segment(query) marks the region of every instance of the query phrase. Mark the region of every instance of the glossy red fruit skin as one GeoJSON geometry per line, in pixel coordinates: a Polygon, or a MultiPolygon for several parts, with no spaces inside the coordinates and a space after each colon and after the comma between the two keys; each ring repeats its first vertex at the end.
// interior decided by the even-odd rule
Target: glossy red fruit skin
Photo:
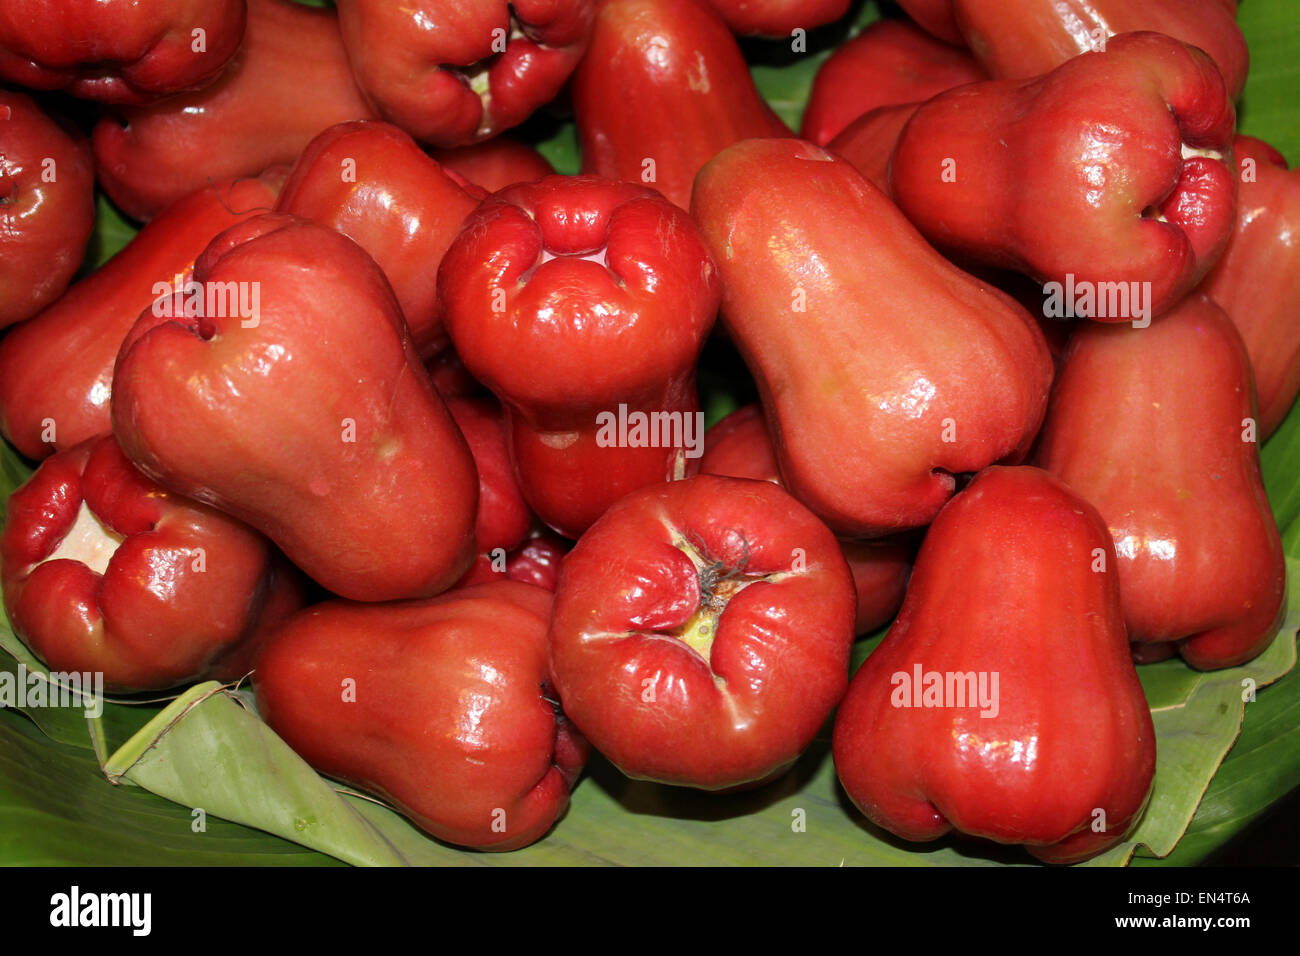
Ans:
{"type": "Polygon", "coordinates": [[[1219,0],[1009,0],[949,0],[954,10],[956,21],[970,49],[996,78],[1027,78],[1047,72],[1080,53],[1100,48],[1110,36],[1143,30],[1163,34],[1205,51],[1212,57],[1223,76],[1231,100],[1241,95],[1250,63],[1244,36],[1235,21],[1236,5],[1219,0]]]}
{"type": "Polygon", "coordinates": [[[530,145],[507,137],[497,137],[479,143],[453,148],[432,150],[431,154],[444,168],[491,193],[511,185],[537,181],[556,172],[550,162],[530,145]]]}
{"type": "Polygon", "coordinates": [[[546,660],[546,631],[552,597],[539,587],[504,581],[454,591],[432,600],[370,605],[332,600],[301,612],[274,636],[259,657],[253,678],[260,714],[282,739],[318,770],[380,796],[434,837],[452,844],[494,851],[513,850],[541,839],[564,812],[589,750],[584,740],[552,703],[546,660]],[[355,691],[350,700],[341,690],[350,678],[355,691]]]}
{"type": "Polygon", "coordinates": [[[420,355],[430,355],[447,343],[437,305],[437,266],[467,215],[476,208],[481,197],[466,190],[404,132],[384,122],[356,121],[333,126],[312,140],[300,156],[281,193],[277,210],[310,219],[331,227],[357,242],[375,259],[393,287],[420,355]]]}
{"type": "Polygon", "coordinates": [[[62,294],[80,264],[94,222],[93,165],[87,142],[46,116],[27,95],[0,89],[0,329],[29,318],[62,294]]]}
{"type": "Polygon", "coordinates": [[[380,115],[423,142],[445,148],[483,140],[521,123],[556,96],[584,53],[597,0],[476,0],[472,3],[426,0],[398,4],[385,0],[338,0],[338,10],[345,43],[357,80],[380,115]]]}
{"type": "Polygon", "coordinates": [[[1132,641],[1179,641],[1179,652],[1191,666],[1204,670],[1234,666],[1256,657],[1273,640],[1284,612],[1286,577],[1281,542],[1260,477],[1257,434],[1244,441],[1254,427],[1255,405],[1248,357],[1238,332],[1221,309],[1199,292],[1145,329],[1087,323],[1075,332],[1060,371],[1037,451],[1037,461],[1097,507],[1114,536],[1126,623],[1132,641]]]}
{"type": "Polygon", "coordinates": [[[208,669],[206,678],[234,684],[245,680],[254,669],[256,659],[265,645],[288,620],[311,602],[306,577],[276,549],[272,557],[267,588],[260,615],[245,638],[217,658],[208,669]]]}
{"type": "Polygon", "coordinates": [[[789,130],[758,94],[740,50],[725,23],[701,0],[606,0],[599,6],[589,52],[573,75],[572,96],[585,173],[653,186],[683,209],[689,208],[693,180],[701,167],[726,146],[749,137],[790,135],[789,130]]]}
{"type": "Polygon", "coordinates": [[[917,102],[879,107],[858,117],[830,141],[826,148],[845,159],[875,186],[887,195],[891,195],[891,185],[889,179],[889,163],[902,131],[921,104],[917,102]]]}
{"type": "Polygon", "coordinates": [[[510,456],[508,427],[500,404],[493,398],[454,397],[446,399],[446,405],[471,450],[479,480],[478,508],[475,529],[478,552],[510,551],[521,545],[531,529],[532,515],[520,490],[510,456]]]}
{"type": "MultiPolygon", "coordinates": [[[[915,548],[900,540],[889,539],[877,541],[841,541],[840,546],[852,574],[857,600],[855,635],[869,634],[889,621],[902,602],[915,548]]],[[[700,458],[700,473],[781,483],[779,470],[766,423],[759,404],[744,405],[716,423],[706,434],[704,455],[700,458]]]]}
{"type": "Polygon", "coordinates": [[[832,747],[838,776],[850,798],[872,821],[908,841],[929,841],[954,830],[1004,843],[1019,843],[1044,862],[1069,863],[1089,858],[1118,842],[1143,812],[1154,774],[1156,747],[1151,716],[1129,654],[1110,539],[1098,512],[1054,478],[1033,467],[995,467],[984,471],[941,511],[922,545],[903,607],[885,640],[856,673],[837,715],[832,747]],[[997,672],[996,707],[917,706],[900,674],[912,678],[918,666],[924,673],[985,675],[989,691],[997,672]],[[1097,809],[1105,810],[1105,831],[1093,832],[1097,809]],[[1092,571],[1098,553],[1106,554],[1106,574],[1092,571]]]}
{"type": "Polygon", "coordinates": [[[945,42],[959,46],[964,45],[964,39],[958,26],[953,8],[953,0],[898,0],[899,5],[915,23],[945,42]]]}
{"type": "Polygon", "coordinates": [[[724,790],[764,781],[788,768],[807,747],[845,690],[854,616],[853,582],[833,535],[808,511],[773,483],[703,475],[636,491],[617,503],[580,539],[563,563],[549,637],[552,673],[566,712],[593,745],[629,777],[710,790],[724,790]]]}
{"type": "Polygon", "coordinates": [[[292,164],[316,134],[342,121],[374,118],[355,84],[342,45],[335,13],[284,0],[248,0],[248,27],[242,47],[228,70],[216,82],[200,91],[174,96],[148,106],[122,108],[98,121],[92,135],[99,184],[119,208],[136,219],[147,221],[172,202],[210,182],[253,176],[276,164],[292,164]]]}
{"type": "Polygon", "coordinates": [[[238,50],[245,30],[246,8],[244,0],[7,0],[0,8],[0,78],[31,88],[63,91],[78,97],[113,103],[143,103],[166,95],[199,88],[215,80],[238,50]]]}
{"type": "Polygon", "coordinates": [[[543,529],[534,534],[508,557],[508,576],[512,579],[535,585],[552,592],[556,590],[563,561],[570,549],[568,543],[549,530],[543,529]]]}
{"type": "Polygon", "coordinates": [[[756,140],[734,145],[706,166],[697,181],[692,211],[714,253],[724,283],[723,322],[757,382],[784,486],[841,536],[880,536],[928,524],[954,491],[955,476],[1025,452],[1044,414],[1053,369],[1045,343],[1031,317],[1008,297],[955,268],[930,248],[885,196],[843,160],[809,143],[796,140],[756,140]]]}
{"type": "Polygon", "coordinates": [[[1261,140],[1238,135],[1234,150],[1240,174],[1238,210],[1234,232],[1220,261],[1209,274],[1200,288],[1228,313],[1241,334],[1251,359],[1258,398],[1260,439],[1266,439],[1283,421],[1300,391],[1300,267],[1300,171],[1287,170],[1284,158],[1261,140]]]}
{"type": "Polygon", "coordinates": [[[419,362],[392,292],[377,265],[355,243],[333,230],[285,214],[267,214],[230,228],[213,240],[194,266],[197,283],[239,283],[238,289],[260,289],[260,310],[255,317],[168,318],[146,309],[121,349],[114,376],[113,425],[122,447],[142,470],[170,488],[221,508],[263,531],[307,574],[338,595],[367,602],[431,596],[454,584],[471,561],[478,483],[470,451],[419,362]]]}
{"type": "Polygon", "coordinates": [[[694,429],[697,406],[694,384],[695,362],[716,316],[720,294],[717,271],[695,225],[685,213],[648,188],[589,177],[554,176],[533,184],[519,184],[497,193],[469,217],[442,262],[438,283],[443,312],[456,351],[472,375],[492,390],[507,408],[514,462],[526,500],[537,516],[564,536],[576,538],[612,503],[636,488],[684,474],[697,463],[689,446],[610,445],[601,415],[666,412],[694,429]]]}
{"type": "Polygon", "coordinates": [[[880,107],[921,102],[956,86],[987,79],[989,75],[968,52],[939,41],[906,20],[878,20],[867,27],[862,33],[842,44],[818,70],[801,124],[801,137],[824,146],[857,118],[880,107]]]}
{"type": "Polygon", "coordinates": [[[105,689],[115,692],[165,689],[204,676],[215,661],[252,633],[269,595],[272,550],[266,539],[241,523],[217,511],[164,490],[136,470],[108,435],[51,456],[8,500],[6,525],[0,545],[6,610],[16,634],[54,671],[103,672],[105,689]],[[121,540],[113,551],[108,534],[98,527],[92,534],[111,554],[101,567],[59,550],[84,508],[121,540]]]}
{"type": "MultiPolygon", "coordinates": [[[[892,193],[903,212],[932,243],[946,251],[983,264],[1021,271],[1040,282],[1149,283],[1152,316],[1174,306],[1216,262],[1232,230],[1236,186],[1230,159],[1235,114],[1213,62],[1203,53],[1159,34],[1135,33],[1113,38],[1104,53],[1083,53],[1045,75],[1027,80],[996,80],[951,90],[924,103],[904,129],[890,163],[892,193]],[[1212,152],[1182,158],[1182,147],[1212,152]],[[1166,222],[1143,215],[1157,207],[1166,222]]],[[[1131,316],[1096,316],[1106,321],[1130,321],[1131,316]]]]}
{"type": "Polygon", "coordinates": [[[809,30],[837,20],[846,13],[850,5],[850,0],[707,0],[713,9],[722,17],[733,32],[743,35],[759,35],[771,37],[789,37],[795,29],[809,30]]]}
{"type": "Polygon", "coordinates": [[[110,411],[114,366],[120,347],[142,311],[150,307],[164,285],[174,292],[191,280],[194,261],[211,240],[227,227],[271,209],[286,172],[281,166],[255,178],[209,184],[172,204],[104,265],[72,286],[64,295],[34,318],[12,329],[0,343],[0,432],[23,454],[35,460],[112,431],[110,411]]]}
{"type": "Polygon", "coordinates": [[[1054,315],[1047,305],[1050,293],[1031,279],[1018,272],[971,265],[970,273],[995,286],[1018,302],[1033,318],[1043,334],[1053,360],[1054,368],[1058,368],[1074,328],[1090,320],[1084,318],[1054,315]]]}
{"type": "Polygon", "coordinates": [[[500,580],[503,574],[506,578],[543,588],[553,593],[556,589],[563,560],[569,549],[569,544],[549,529],[538,529],[522,544],[502,558],[501,554],[479,553],[470,569],[456,586],[465,587],[500,580]]]}

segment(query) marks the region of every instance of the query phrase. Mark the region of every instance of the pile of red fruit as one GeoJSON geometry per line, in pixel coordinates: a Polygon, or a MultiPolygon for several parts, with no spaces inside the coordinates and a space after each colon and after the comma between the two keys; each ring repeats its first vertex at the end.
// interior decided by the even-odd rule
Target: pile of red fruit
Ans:
{"type": "Polygon", "coordinates": [[[251,675],[261,716],[310,764],[387,800],[436,838],[474,848],[510,850],[542,838],[562,814],[592,746],[628,776],[720,792],[759,786],[788,770],[834,715],[834,761],[845,791],[872,822],[913,841],[957,829],[1071,863],[1115,845],[1142,815],[1155,769],[1155,737],[1134,663],[1180,654],[1191,667],[1216,670],[1252,660],[1278,633],[1285,596],[1284,554],[1261,482],[1258,449],[1300,390],[1300,179],[1267,144],[1234,134],[1248,57],[1231,0],[910,0],[839,47],[819,71],[799,139],[755,90],[737,34],[761,34],[805,53],[808,31],[845,16],[849,0],[337,0],[336,10],[277,0],[9,0],[1,5],[0,185],[0,431],[38,470],[9,500],[2,549],[4,602],[13,629],[53,671],[98,671],[117,694],[251,675]],[[742,358],[758,397],[705,432],[695,379],[705,348],[742,358]],[[560,177],[532,147],[497,134],[571,109],[584,173],[560,177]],[[74,282],[93,225],[95,186],[144,228],[107,264],[74,282]],[[889,634],[849,681],[852,642],[893,620],[889,634]],[[90,139],[49,110],[94,101],[90,139]]]}

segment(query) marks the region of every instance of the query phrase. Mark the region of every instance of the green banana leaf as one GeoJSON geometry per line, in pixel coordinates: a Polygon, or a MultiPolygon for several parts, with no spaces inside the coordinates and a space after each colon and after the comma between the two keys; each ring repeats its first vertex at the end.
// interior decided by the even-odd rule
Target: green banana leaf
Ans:
{"type": "MultiPolygon", "coordinates": [[[[0,864],[528,865],[569,864],[1028,865],[1023,850],[952,837],[926,845],[907,844],[871,826],[849,805],[836,782],[826,735],[819,739],[787,777],[757,792],[723,798],[628,780],[597,756],[574,794],[569,812],[550,835],[532,847],[511,854],[472,854],[428,839],[392,809],[314,773],[257,718],[251,693],[207,682],[170,700],[108,700],[89,717],[84,706],[30,706],[30,688],[47,680],[44,668],[14,636],[0,615],[0,682],[29,689],[29,699],[0,708],[0,864]]],[[[1174,659],[1140,669],[1156,726],[1159,758],[1151,806],[1130,839],[1090,865],[1184,865],[1204,860],[1300,784],[1300,676],[1294,668],[1300,613],[1300,413],[1294,412],[1262,450],[1265,481],[1287,550],[1291,603],[1284,630],[1264,656],[1240,668],[1200,675],[1174,659]]],[[[1300,25],[1288,0],[1245,0],[1239,14],[1254,60],[1241,114],[1243,131],[1266,138],[1290,157],[1300,156],[1300,128],[1289,100],[1300,83],[1300,25]]],[[[796,129],[815,71],[834,42],[879,16],[875,3],[864,3],[840,26],[817,33],[802,56],[780,41],[747,43],[756,83],[780,115],[796,129]]],[[[580,163],[572,123],[545,121],[529,128],[532,139],[560,172],[576,172],[580,163]]],[[[103,198],[86,266],[101,265],[134,234],[133,226],[103,198]]],[[[749,385],[708,374],[704,405],[713,421],[745,399],[749,385]]],[[[6,497],[30,472],[10,448],[0,448],[0,497],[6,497]]],[[[878,642],[880,636],[858,645],[855,664],[878,642]]]]}

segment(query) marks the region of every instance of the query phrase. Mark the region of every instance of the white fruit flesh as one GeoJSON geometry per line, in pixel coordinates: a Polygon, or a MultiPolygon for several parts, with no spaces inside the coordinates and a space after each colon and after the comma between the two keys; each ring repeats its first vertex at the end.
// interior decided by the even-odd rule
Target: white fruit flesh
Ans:
{"type": "Polygon", "coordinates": [[[75,522],[54,551],[42,562],[63,559],[78,561],[84,564],[97,574],[103,574],[124,538],[103,524],[82,501],[75,522]]]}

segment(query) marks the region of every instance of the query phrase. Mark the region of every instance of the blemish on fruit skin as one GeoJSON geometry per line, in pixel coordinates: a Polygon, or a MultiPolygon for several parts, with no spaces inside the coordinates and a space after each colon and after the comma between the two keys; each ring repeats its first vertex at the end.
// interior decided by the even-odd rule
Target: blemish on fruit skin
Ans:
{"type": "Polygon", "coordinates": [[[329,492],[329,484],[325,479],[319,478],[315,478],[309,484],[309,491],[314,495],[318,497],[325,497],[329,492]]]}
{"type": "Polygon", "coordinates": [[[801,160],[821,162],[833,162],[834,158],[830,153],[821,148],[809,143],[801,143],[799,151],[794,154],[794,158],[801,160]]]}
{"type": "Polygon", "coordinates": [[[567,448],[574,444],[579,438],[579,432],[552,432],[540,433],[538,437],[541,442],[549,448],[556,449],[562,449],[567,448]]]}
{"type": "Polygon", "coordinates": [[[711,89],[711,85],[705,60],[702,52],[696,51],[696,60],[695,69],[687,71],[687,79],[689,90],[707,95],[711,89]]]}

